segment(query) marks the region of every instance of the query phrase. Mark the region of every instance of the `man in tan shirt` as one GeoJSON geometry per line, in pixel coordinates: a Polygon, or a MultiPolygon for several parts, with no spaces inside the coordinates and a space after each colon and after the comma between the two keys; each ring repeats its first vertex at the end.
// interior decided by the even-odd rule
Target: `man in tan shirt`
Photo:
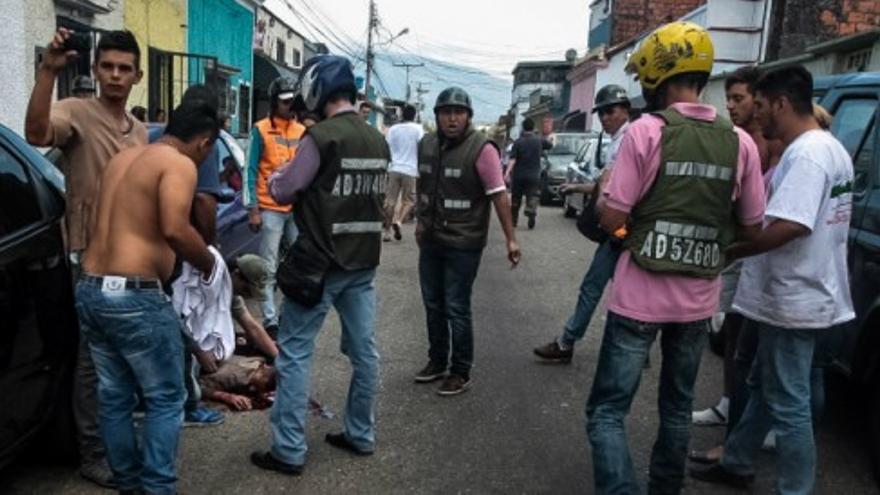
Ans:
{"type": "MultiPolygon", "coordinates": [[[[82,55],[75,50],[65,49],[65,42],[73,33],[60,27],[43,55],[27,111],[25,130],[27,141],[36,146],[55,146],[63,152],[60,167],[65,176],[67,209],[66,213],[67,241],[74,274],[78,274],[80,255],[88,246],[90,225],[98,195],[101,174],[112,157],[122,150],[147,143],[147,129],[125,109],[131,88],[141,80],[140,51],[134,36],[128,30],[103,33],[95,51],[95,59],[92,68],[100,88],[99,97],[90,99],[69,98],[52,104],[52,95],[56,78],[70,62],[82,55]]],[[[85,341],[82,337],[74,384],[74,412],[76,420],[81,458],[80,474],[101,486],[112,486],[111,474],[106,464],[104,448],[97,431],[97,376],[85,341]]]]}

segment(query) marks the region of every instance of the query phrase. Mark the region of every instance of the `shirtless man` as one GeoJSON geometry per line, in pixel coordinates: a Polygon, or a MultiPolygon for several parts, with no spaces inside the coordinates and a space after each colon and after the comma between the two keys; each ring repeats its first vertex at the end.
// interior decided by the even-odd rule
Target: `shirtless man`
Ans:
{"type": "Polygon", "coordinates": [[[124,150],[112,159],[104,172],[90,244],[83,256],[83,273],[76,287],[77,310],[98,372],[99,424],[116,487],[122,492],[175,493],[175,459],[185,396],[183,377],[183,345],[180,320],[162,289],[162,282],[170,278],[176,255],[191,264],[204,274],[212,274],[215,259],[189,220],[197,177],[196,163],[201,163],[211,150],[220,128],[216,109],[199,101],[184,103],[173,112],[164,136],[156,143],[124,150]],[[141,391],[146,411],[140,451],[137,444],[132,418],[138,387],[141,391]]]}

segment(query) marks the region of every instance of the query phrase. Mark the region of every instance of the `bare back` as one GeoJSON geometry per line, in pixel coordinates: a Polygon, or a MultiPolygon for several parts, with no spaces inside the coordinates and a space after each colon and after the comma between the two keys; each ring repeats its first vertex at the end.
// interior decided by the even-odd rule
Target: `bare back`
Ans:
{"type": "Polygon", "coordinates": [[[91,239],[84,256],[83,267],[86,272],[97,275],[137,276],[165,281],[171,276],[175,258],[175,254],[168,242],[162,228],[162,189],[173,186],[178,194],[193,197],[196,180],[196,168],[192,161],[172,147],[160,143],[124,150],[112,159],[103,173],[91,239]]]}

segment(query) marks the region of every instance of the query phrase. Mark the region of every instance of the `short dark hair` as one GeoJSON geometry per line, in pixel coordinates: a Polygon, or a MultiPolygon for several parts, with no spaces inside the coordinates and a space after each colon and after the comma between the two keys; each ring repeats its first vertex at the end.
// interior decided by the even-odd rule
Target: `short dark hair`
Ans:
{"type": "MultiPolygon", "coordinates": [[[[334,103],[344,99],[353,105],[356,101],[356,93],[352,90],[342,90],[333,93],[327,98],[326,103],[334,103]]],[[[369,107],[373,108],[372,104],[365,100],[364,101],[369,107]]],[[[315,109],[318,111],[322,111],[324,109],[315,109]]]]}
{"type": "Polygon", "coordinates": [[[220,125],[217,109],[208,102],[200,99],[183,100],[180,105],[172,111],[164,133],[176,137],[184,142],[188,142],[204,133],[209,133],[211,140],[215,140],[219,133],[220,125]]]}
{"type": "Polygon", "coordinates": [[[761,71],[757,68],[753,66],[743,66],[728,75],[725,81],[725,91],[730,90],[731,87],[736,84],[745,84],[750,94],[754,94],[754,87],[761,75],[761,71]]]}
{"type": "Polygon", "coordinates": [[[813,109],[812,105],[813,79],[811,74],[802,66],[797,66],[782,68],[770,71],[762,75],[755,85],[755,93],[761,93],[771,100],[777,100],[782,97],[788,99],[796,113],[803,116],[812,115],[813,109]]]}
{"type": "Polygon", "coordinates": [[[216,109],[219,109],[219,98],[216,92],[206,85],[202,84],[195,84],[187,88],[182,97],[181,102],[200,100],[212,106],[216,109]]]}
{"type": "Polygon", "coordinates": [[[526,118],[523,122],[522,125],[522,129],[527,132],[530,132],[534,130],[535,126],[534,120],[530,118],[526,118]]]}
{"type": "Polygon", "coordinates": [[[666,85],[674,84],[693,88],[698,92],[702,92],[708,82],[710,74],[705,72],[686,72],[671,77],[662,83],[659,89],[664,87],[666,85]]]}
{"type": "Polygon", "coordinates": [[[115,50],[133,54],[135,58],[135,68],[139,70],[141,52],[135,36],[128,30],[119,30],[115,31],[110,31],[102,34],[96,48],[95,57],[95,62],[98,62],[103,51],[115,50]]]}
{"type": "Polygon", "coordinates": [[[131,109],[132,116],[133,115],[142,122],[146,122],[147,111],[145,107],[141,106],[136,106],[131,109]]]}
{"type": "Polygon", "coordinates": [[[416,114],[416,110],[414,106],[408,104],[404,106],[402,113],[402,117],[404,121],[414,121],[416,114]]]}

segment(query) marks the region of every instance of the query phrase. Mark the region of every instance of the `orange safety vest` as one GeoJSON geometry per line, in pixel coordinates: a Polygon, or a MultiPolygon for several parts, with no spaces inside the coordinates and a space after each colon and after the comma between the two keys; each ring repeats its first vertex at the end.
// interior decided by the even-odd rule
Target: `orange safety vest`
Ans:
{"type": "Polygon", "coordinates": [[[289,212],[293,210],[291,205],[282,206],[277,204],[269,193],[268,180],[272,173],[285,165],[294,158],[300,140],[305,130],[304,126],[294,120],[274,119],[274,127],[269,117],[258,122],[254,125],[259,131],[263,141],[262,152],[259,164],[259,170],[255,185],[258,204],[260,208],[280,212],[289,212]]]}

